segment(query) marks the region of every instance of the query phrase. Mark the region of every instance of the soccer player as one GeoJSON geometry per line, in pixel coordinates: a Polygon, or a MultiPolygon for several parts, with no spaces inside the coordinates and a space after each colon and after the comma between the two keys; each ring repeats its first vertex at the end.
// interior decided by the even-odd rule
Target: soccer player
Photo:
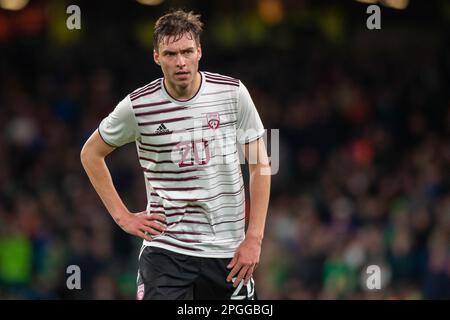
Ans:
{"type": "Polygon", "coordinates": [[[200,72],[198,68],[202,53],[200,40],[203,24],[194,13],[177,10],[160,17],[155,25],[153,59],[162,68],[163,76],[128,94],[102,122],[85,144],[81,152],[81,161],[90,180],[115,222],[126,232],[144,239],[138,261],[137,299],[255,299],[253,273],[259,261],[270,192],[270,169],[263,139],[264,127],[248,91],[241,81],[231,77],[208,72],[200,72]],[[146,211],[131,214],[117,193],[104,160],[114,149],[131,142],[136,142],[138,157],[145,179],[148,202],[146,211]],[[238,143],[249,163],[250,209],[246,229],[245,193],[238,152],[238,143]]]}

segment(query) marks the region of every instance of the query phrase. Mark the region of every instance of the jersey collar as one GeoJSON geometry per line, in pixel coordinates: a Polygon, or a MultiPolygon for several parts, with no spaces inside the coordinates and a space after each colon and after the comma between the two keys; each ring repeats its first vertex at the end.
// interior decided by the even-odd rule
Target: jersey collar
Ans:
{"type": "Polygon", "coordinates": [[[191,98],[187,100],[179,100],[171,96],[166,89],[164,82],[164,76],[161,80],[161,85],[162,91],[166,98],[172,102],[179,105],[183,105],[192,103],[196,100],[197,100],[203,90],[205,86],[205,77],[202,71],[199,71],[199,72],[201,76],[201,82],[199,87],[195,95],[191,98]]]}

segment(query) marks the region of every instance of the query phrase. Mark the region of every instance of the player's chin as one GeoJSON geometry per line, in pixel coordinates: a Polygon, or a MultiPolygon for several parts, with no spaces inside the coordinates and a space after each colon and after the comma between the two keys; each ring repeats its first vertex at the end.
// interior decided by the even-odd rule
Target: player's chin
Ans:
{"type": "Polygon", "coordinates": [[[190,77],[184,77],[182,78],[177,78],[175,79],[175,83],[176,83],[180,86],[188,86],[191,81],[190,77]]]}

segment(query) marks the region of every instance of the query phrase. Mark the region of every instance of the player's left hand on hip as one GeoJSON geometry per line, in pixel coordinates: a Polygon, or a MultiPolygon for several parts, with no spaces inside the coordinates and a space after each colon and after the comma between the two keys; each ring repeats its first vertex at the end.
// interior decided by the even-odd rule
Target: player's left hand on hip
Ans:
{"type": "Polygon", "coordinates": [[[240,245],[236,251],[234,256],[226,268],[232,269],[226,279],[229,283],[237,275],[233,282],[233,287],[237,287],[242,280],[244,280],[244,284],[247,284],[250,280],[256,267],[259,262],[259,260],[261,249],[261,244],[257,242],[250,239],[245,239],[240,245]]]}

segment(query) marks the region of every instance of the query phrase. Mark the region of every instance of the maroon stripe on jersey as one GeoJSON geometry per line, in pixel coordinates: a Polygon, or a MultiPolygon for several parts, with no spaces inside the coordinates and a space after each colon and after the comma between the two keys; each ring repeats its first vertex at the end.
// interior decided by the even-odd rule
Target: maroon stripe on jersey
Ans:
{"type": "Polygon", "coordinates": [[[170,242],[160,239],[154,238],[156,239],[152,239],[152,242],[158,242],[166,244],[170,246],[172,246],[187,250],[194,251],[204,251],[202,250],[197,248],[193,248],[179,245],[174,244],[170,242]]]}
{"type": "Polygon", "coordinates": [[[133,105],[133,109],[137,109],[139,108],[155,106],[167,104],[172,102],[168,101],[158,101],[160,102],[149,103],[139,104],[133,105]]]}
{"type": "Polygon", "coordinates": [[[149,213],[154,214],[165,214],[165,211],[161,211],[155,210],[156,211],[152,211],[149,213]]]}
{"type": "Polygon", "coordinates": [[[130,98],[134,99],[138,96],[150,91],[158,87],[160,87],[160,85],[159,83],[155,83],[150,86],[130,95],[130,98]]]}
{"type": "Polygon", "coordinates": [[[239,84],[231,83],[231,82],[215,81],[207,79],[204,81],[208,82],[218,84],[230,85],[239,87],[239,84]]]}
{"type": "Polygon", "coordinates": [[[150,149],[144,148],[140,146],[139,145],[139,149],[142,150],[150,152],[161,153],[167,153],[172,152],[171,148],[170,150],[160,150],[150,149]]]}
{"type": "Polygon", "coordinates": [[[192,214],[204,214],[205,212],[196,211],[192,211],[186,210],[185,213],[192,214]]]}
{"type": "Polygon", "coordinates": [[[189,199],[183,198],[185,199],[171,198],[166,198],[159,195],[155,193],[151,193],[151,195],[154,195],[166,200],[173,201],[194,201],[209,200],[223,196],[230,195],[237,195],[243,191],[243,187],[245,186],[242,186],[239,191],[233,192],[223,192],[211,197],[203,198],[189,199]]]}
{"type": "Polygon", "coordinates": [[[233,83],[239,85],[239,81],[237,80],[228,79],[219,77],[206,76],[206,80],[219,81],[230,83],[233,83]]]}
{"type": "Polygon", "coordinates": [[[183,214],[185,213],[174,213],[166,214],[168,213],[164,214],[167,216],[165,217],[181,216],[185,215],[183,214]]]}
{"type": "Polygon", "coordinates": [[[151,90],[152,91],[145,91],[141,93],[140,94],[133,97],[130,97],[130,100],[133,101],[139,98],[144,96],[149,95],[161,89],[161,86],[157,86],[156,88],[151,90]]]}
{"type": "Polygon", "coordinates": [[[232,83],[238,86],[239,86],[239,81],[236,81],[222,78],[218,78],[210,77],[206,76],[205,80],[208,81],[217,81],[229,83],[232,83]]]}
{"type": "Polygon", "coordinates": [[[205,188],[199,187],[193,187],[175,188],[167,188],[157,187],[153,187],[154,190],[172,191],[186,191],[201,190],[205,188]]]}
{"type": "MultiPolygon", "coordinates": [[[[160,90],[161,88],[161,86],[157,85],[159,86],[157,86],[153,89],[150,91],[143,92],[143,93],[138,96],[140,97],[144,97],[142,96],[150,95],[160,90]]],[[[137,96],[136,98],[138,98],[137,96]]]]}
{"type": "Polygon", "coordinates": [[[160,85],[160,83],[159,79],[157,80],[151,82],[151,83],[140,89],[139,89],[132,93],[132,95],[136,95],[141,93],[149,89],[153,89],[154,88],[158,85],[160,85]]]}
{"type": "Polygon", "coordinates": [[[183,221],[179,221],[168,223],[167,226],[168,226],[180,223],[197,224],[209,224],[209,222],[198,221],[190,220],[181,220],[183,221]]]}
{"type": "Polygon", "coordinates": [[[133,101],[138,99],[147,95],[149,95],[161,89],[161,88],[159,85],[155,90],[147,92],[144,92],[136,96],[132,97],[130,97],[130,100],[133,101]]]}
{"type": "Polygon", "coordinates": [[[139,89],[134,90],[130,95],[131,96],[137,95],[138,94],[144,91],[150,87],[154,87],[160,80],[161,79],[156,79],[158,80],[155,80],[151,82],[143,87],[139,89]]]}
{"type": "Polygon", "coordinates": [[[192,214],[204,214],[202,215],[206,214],[204,212],[200,212],[196,211],[188,212],[186,210],[185,214],[184,212],[167,213],[166,214],[165,213],[166,217],[170,217],[183,216],[187,213],[192,214]]]}
{"type": "Polygon", "coordinates": [[[143,157],[139,157],[140,160],[143,160],[151,162],[158,164],[165,163],[174,163],[170,160],[165,160],[159,161],[143,157]]]}
{"type": "Polygon", "coordinates": [[[156,171],[145,168],[141,168],[143,169],[143,171],[151,173],[171,174],[175,174],[184,173],[194,172],[198,170],[196,169],[191,169],[175,171],[156,171]]]}
{"type": "Polygon", "coordinates": [[[239,82],[237,81],[230,80],[224,79],[219,79],[210,77],[206,77],[205,80],[208,81],[216,81],[228,83],[237,85],[238,86],[239,86],[239,82]]]}
{"type": "Polygon", "coordinates": [[[164,123],[168,123],[181,121],[191,119],[193,118],[190,115],[189,117],[185,117],[173,118],[165,119],[156,121],[140,122],[137,124],[140,126],[152,125],[164,123]]]}
{"type": "Polygon", "coordinates": [[[195,235],[205,235],[207,234],[196,232],[180,231],[167,231],[167,230],[163,233],[168,234],[178,234],[195,235]]]}
{"type": "Polygon", "coordinates": [[[219,225],[225,223],[233,223],[241,221],[245,219],[245,215],[243,218],[236,220],[234,220],[224,221],[212,224],[210,225],[216,226],[214,225],[219,225]]]}
{"type": "Polygon", "coordinates": [[[188,211],[181,213],[177,212],[179,213],[165,213],[166,217],[178,216],[182,215],[181,216],[185,215],[185,213],[192,214],[200,214],[204,215],[204,212],[188,211]]]}
{"type": "Polygon", "coordinates": [[[163,144],[150,144],[148,143],[138,142],[142,145],[153,147],[161,147],[174,146],[178,144],[180,143],[178,142],[169,143],[163,144]]]}
{"type": "Polygon", "coordinates": [[[147,178],[148,181],[182,181],[195,180],[199,178],[196,176],[192,176],[194,177],[175,178],[156,178],[150,177],[152,178],[147,178]]]}
{"type": "MultiPolygon", "coordinates": [[[[187,205],[179,207],[164,207],[163,205],[157,204],[151,204],[151,207],[160,208],[164,208],[166,210],[180,209],[191,208],[198,208],[203,209],[203,207],[199,205],[187,205]]],[[[156,195],[158,194],[153,194],[152,192],[152,195],[156,195]]]]}
{"type": "Polygon", "coordinates": [[[131,94],[135,94],[141,92],[143,90],[144,90],[150,86],[152,86],[156,84],[157,83],[161,82],[161,78],[154,80],[149,83],[148,82],[145,86],[138,88],[131,93],[131,94]]]}
{"type": "Polygon", "coordinates": [[[142,116],[156,114],[168,113],[187,109],[187,107],[183,106],[179,106],[181,107],[176,107],[159,110],[146,112],[138,113],[136,113],[136,115],[137,117],[142,116]]]}
{"type": "MultiPolygon", "coordinates": [[[[196,129],[195,127],[191,127],[191,128],[179,130],[176,130],[165,133],[141,133],[142,136],[155,136],[166,135],[174,133],[186,133],[196,129]]],[[[225,122],[220,124],[221,129],[222,128],[225,127],[230,126],[236,123],[236,121],[228,121],[230,122],[225,122]]],[[[202,129],[206,129],[210,127],[207,125],[205,125],[200,128],[202,129]]]]}
{"type": "Polygon", "coordinates": [[[139,92],[131,93],[130,95],[130,99],[134,99],[133,100],[138,96],[142,94],[150,91],[154,89],[154,88],[161,87],[158,83],[155,84],[148,87],[138,91],[139,92]]]}
{"type": "Polygon", "coordinates": [[[147,89],[149,86],[154,85],[154,82],[152,82],[148,84],[139,89],[137,89],[130,93],[130,97],[138,94],[147,89]]]}
{"type": "Polygon", "coordinates": [[[206,78],[212,78],[218,80],[226,80],[228,81],[239,82],[239,80],[235,78],[230,77],[217,74],[207,73],[205,73],[206,78]]]}

